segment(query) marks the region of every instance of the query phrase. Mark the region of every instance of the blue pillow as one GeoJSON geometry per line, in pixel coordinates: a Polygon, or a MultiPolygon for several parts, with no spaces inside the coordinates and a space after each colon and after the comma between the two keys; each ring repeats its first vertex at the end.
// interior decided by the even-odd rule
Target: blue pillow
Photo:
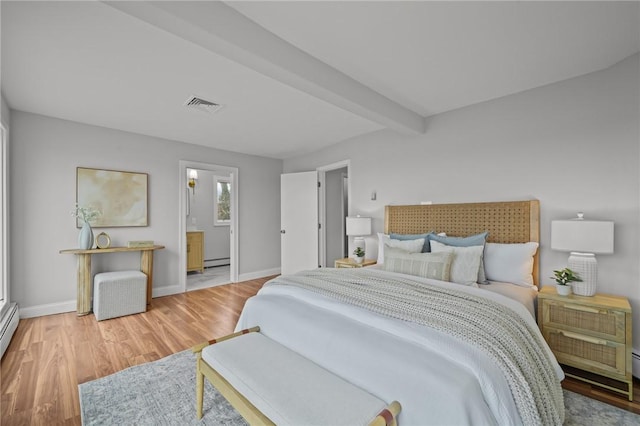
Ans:
{"type": "Polygon", "coordinates": [[[467,247],[472,246],[485,245],[487,237],[489,233],[487,231],[482,233],[466,237],[460,237],[440,236],[436,234],[432,233],[428,234],[428,239],[437,241],[444,244],[451,246],[460,247],[467,247]]]}
{"type": "MultiPolygon", "coordinates": [[[[481,245],[484,246],[486,242],[489,232],[485,232],[467,237],[456,237],[442,236],[432,233],[428,234],[427,240],[433,240],[450,246],[461,247],[477,246],[481,245]]],[[[482,256],[478,276],[478,283],[484,284],[487,283],[483,257],[482,256]]],[[[425,246],[428,244],[425,240],[425,246]]],[[[430,248],[430,242],[429,244],[429,250],[430,248]]]]}
{"type": "Polygon", "coordinates": [[[425,240],[423,248],[422,253],[430,252],[429,238],[437,234],[431,232],[423,234],[401,234],[391,233],[390,236],[391,239],[402,240],[410,240],[423,239],[425,240]]]}

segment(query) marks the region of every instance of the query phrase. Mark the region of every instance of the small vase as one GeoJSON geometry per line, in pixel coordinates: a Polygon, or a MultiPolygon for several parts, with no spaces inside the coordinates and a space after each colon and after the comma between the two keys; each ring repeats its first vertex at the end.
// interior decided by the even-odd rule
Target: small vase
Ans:
{"type": "Polygon", "coordinates": [[[78,244],[79,248],[84,250],[91,249],[93,246],[94,241],[94,237],[92,229],[88,222],[84,222],[79,234],[78,239],[78,244]]]}
{"type": "Polygon", "coordinates": [[[356,264],[359,264],[363,263],[364,257],[355,256],[354,260],[356,264]]]}
{"type": "Polygon", "coordinates": [[[572,289],[570,285],[556,285],[556,288],[558,295],[565,296],[567,296],[571,294],[572,293],[572,289]]]}

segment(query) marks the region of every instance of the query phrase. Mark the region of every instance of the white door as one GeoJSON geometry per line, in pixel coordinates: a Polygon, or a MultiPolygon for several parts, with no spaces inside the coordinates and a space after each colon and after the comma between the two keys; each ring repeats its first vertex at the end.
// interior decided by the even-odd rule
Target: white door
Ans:
{"type": "Polygon", "coordinates": [[[281,274],[291,274],[303,270],[318,268],[318,180],[317,171],[311,172],[293,173],[281,175],[281,274]]]}

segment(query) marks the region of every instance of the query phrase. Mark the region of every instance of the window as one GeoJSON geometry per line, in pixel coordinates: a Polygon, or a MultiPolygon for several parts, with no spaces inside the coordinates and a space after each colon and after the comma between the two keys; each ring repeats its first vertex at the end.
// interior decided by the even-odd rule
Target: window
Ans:
{"type": "Polygon", "coordinates": [[[214,176],[214,226],[228,226],[231,221],[231,178],[229,177],[214,176]]]}

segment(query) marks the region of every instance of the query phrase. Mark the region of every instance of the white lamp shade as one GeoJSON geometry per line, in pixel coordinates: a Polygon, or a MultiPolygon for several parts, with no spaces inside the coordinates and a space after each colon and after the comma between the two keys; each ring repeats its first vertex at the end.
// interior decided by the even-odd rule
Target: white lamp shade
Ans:
{"type": "Polygon", "coordinates": [[[198,175],[197,170],[193,169],[189,169],[189,171],[188,175],[189,179],[198,179],[198,175]]]}
{"type": "Polygon", "coordinates": [[[599,254],[610,254],[614,252],[614,222],[608,221],[572,220],[559,220],[551,222],[551,248],[554,250],[572,252],[579,252],[599,254]]]}
{"type": "Polygon", "coordinates": [[[355,217],[346,217],[346,234],[350,236],[363,236],[371,234],[371,218],[367,217],[362,217],[359,216],[355,217]]]}

